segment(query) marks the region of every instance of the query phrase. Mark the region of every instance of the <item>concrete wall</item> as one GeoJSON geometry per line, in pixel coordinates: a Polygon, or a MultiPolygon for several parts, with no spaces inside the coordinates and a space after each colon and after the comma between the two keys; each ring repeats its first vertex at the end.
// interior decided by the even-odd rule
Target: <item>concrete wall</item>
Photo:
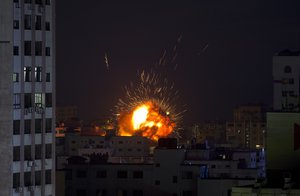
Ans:
{"type": "Polygon", "coordinates": [[[0,3],[0,152],[1,156],[0,167],[0,174],[1,178],[0,189],[0,195],[7,196],[11,195],[12,179],[11,167],[12,163],[12,102],[12,68],[13,58],[12,60],[13,44],[12,40],[13,38],[13,9],[12,7],[13,1],[9,0],[1,0],[0,3]],[[5,177],[5,179],[2,178],[5,177]]]}

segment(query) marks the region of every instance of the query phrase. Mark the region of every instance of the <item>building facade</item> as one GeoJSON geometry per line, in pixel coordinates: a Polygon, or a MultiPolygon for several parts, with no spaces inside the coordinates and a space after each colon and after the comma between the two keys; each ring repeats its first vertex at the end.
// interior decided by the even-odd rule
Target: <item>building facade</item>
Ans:
{"type": "Polygon", "coordinates": [[[273,57],[273,85],[274,89],[273,100],[273,105],[274,111],[300,111],[299,102],[299,95],[300,91],[299,87],[300,63],[300,51],[294,52],[287,50],[279,52],[276,56],[273,57]]]}
{"type": "Polygon", "coordinates": [[[55,170],[54,166],[55,152],[55,134],[54,136],[55,121],[55,38],[54,34],[55,30],[55,0],[4,0],[0,2],[0,9],[1,16],[0,31],[0,97],[0,131],[1,135],[0,139],[2,159],[0,172],[1,176],[6,176],[8,180],[1,180],[0,191],[0,195],[18,195],[23,196],[27,195],[36,196],[41,195],[46,196],[51,195],[55,195],[55,170]]]}

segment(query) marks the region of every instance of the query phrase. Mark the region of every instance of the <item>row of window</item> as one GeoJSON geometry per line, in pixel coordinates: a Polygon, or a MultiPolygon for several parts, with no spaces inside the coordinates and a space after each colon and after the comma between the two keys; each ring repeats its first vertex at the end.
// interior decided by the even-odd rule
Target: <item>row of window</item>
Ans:
{"type": "Polygon", "coordinates": [[[282,91],[282,97],[289,97],[287,96],[291,97],[295,97],[294,91],[282,91]]]}
{"type": "MultiPolygon", "coordinates": [[[[29,0],[24,0],[24,3],[33,3],[34,1],[35,4],[42,5],[43,4],[43,0],[33,0],[35,1],[29,0]]],[[[44,0],[44,1],[46,5],[50,5],[51,4],[50,0],[44,0]]],[[[14,3],[19,3],[19,0],[13,0],[14,3]]]]}
{"type": "MultiPolygon", "coordinates": [[[[41,185],[41,180],[42,178],[41,171],[35,171],[34,175],[35,183],[36,184],[32,184],[32,177],[31,172],[24,172],[24,186],[32,186],[36,185],[37,186],[41,185]]],[[[13,176],[13,188],[17,188],[20,187],[20,173],[14,173],[13,176]]],[[[51,170],[46,170],[45,173],[45,184],[51,184],[51,170]]]]}
{"type": "MultiPolygon", "coordinates": [[[[24,67],[24,82],[32,82],[33,74],[32,68],[30,67],[24,67]]],[[[43,78],[42,77],[42,67],[36,67],[35,66],[34,77],[35,82],[42,82],[43,78]]],[[[19,77],[19,73],[15,72],[14,74],[13,72],[13,82],[18,82],[20,81],[19,77]]],[[[45,77],[45,81],[50,83],[51,77],[50,73],[46,73],[45,77]]]]}
{"type": "MultiPolygon", "coordinates": [[[[30,145],[25,145],[24,148],[24,160],[26,160],[30,161],[36,159],[34,160],[38,160],[42,158],[42,146],[43,145],[39,144],[34,146],[30,145]],[[34,157],[33,155],[32,148],[34,148],[34,157]]],[[[14,146],[13,149],[13,161],[20,161],[21,159],[20,153],[21,149],[20,146],[14,146]]],[[[45,147],[45,158],[50,159],[52,158],[52,144],[46,144],[45,147]]]]}
{"type": "MultiPolygon", "coordinates": [[[[25,15],[24,28],[26,30],[31,30],[33,25],[32,24],[32,19],[31,21],[32,16],[30,15],[25,15]]],[[[42,30],[42,17],[38,15],[36,15],[35,18],[35,30],[42,30]]],[[[18,20],[14,20],[13,23],[13,28],[17,30],[18,29],[20,29],[20,21],[18,20]]],[[[46,31],[50,31],[50,22],[47,21],[43,24],[46,31]]]]}
{"type": "MultiPolygon", "coordinates": [[[[120,170],[118,171],[117,172],[117,178],[124,179],[128,178],[128,171],[124,170],[120,170]]],[[[135,179],[142,179],[143,177],[143,171],[137,170],[132,172],[132,177],[135,179]]],[[[106,178],[107,176],[107,171],[105,170],[99,170],[94,174],[96,174],[95,178],[106,178]]],[[[78,170],[76,173],[76,177],[79,178],[87,178],[87,171],[85,170],[78,170]]],[[[66,177],[68,180],[72,180],[72,173],[68,173],[66,177]]]]}
{"type": "MultiPolygon", "coordinates": [[[[27,119],[29,120],[24,120],[24,134],[30,134],[31,132],[31,123],[33,120],[27,119]]],[[[16,135],[20,134],[20,128],[21,130],[20,124],[20,120],[14,120],[13,123],[13,134],[16,135]]],[[[47,133],[51,133],[52,131],[52,120],[51,118],[47,118],[46,120],[45,118],[45,132],[47,133]]],[[[42,119],[35,119],[34,121],[35,125],[35,133],[41,133],[42,127],[42,119]]]]}
{"type": "MultiPolygon", "coordinates": [[[[34,106],[42,108],[45,107],[52,107],[52,93],[34,93],[36,94],[29,93],[25,93],[24,96],[24,108],[31,108],[34,106]]],[[[17,93],[13,95],[13,108],[16,109],[20,109],[21,107],[21,93],[17,93]]]]}
{"type": "MultiPolygon", "coordinates": [[[[34,54],[36,56],[42,56],[43,46],[43,42],[41,41],[36,41],[35,44],[35,53],[32,53],[32,42],[30,41],[25,41],[24,44],[24,55],[26,56],[30,56],[34,54]]],[[[13,49],[13,54],[14,56],[18,56],[19,54],[19,46],[14,46],[13,49]]],[[[45,56],[50,56],[51,54],[51,49],[50,47],[46,47],[44,48],[45,54],[45,56]]]]}

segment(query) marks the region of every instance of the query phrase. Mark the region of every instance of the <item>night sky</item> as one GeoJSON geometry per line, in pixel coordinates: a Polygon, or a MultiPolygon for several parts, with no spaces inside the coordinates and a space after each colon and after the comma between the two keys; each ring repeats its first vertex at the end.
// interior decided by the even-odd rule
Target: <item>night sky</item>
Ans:
{"type": "Polygon", "coordinates": [[[227,1],[222,0],[210,1],[185,1],[181,0],[165,1],[137,1],[137,3],[92,0],[88,1],[74,0],[56,1],[56,14],[57,80],[56,84],[57,92],[57,103],[64,106],[75,105],[79,107],[79,117],[85,120],[101,118],[110,115],[119,98],[124,96],[123,88],[131,82],[137,80],[137,70],[149,69],[157,63],[165,50],[171,58],[174,46],[181,35],[182,38],[176,49],[178,55],[175,62],[160,69],[167,74],[168,80],[174,82],[175,86],[179,91],[180,98],[177,102],[178,106],[187,109],[184,118],[184,123],[188,124],[206,120],[222,120],[231,119],[233,106],[248,103],[263,103],[272,106],[272,57],[275,53],[285,49],[298,50],[300,46],[300,1],[265,0],[227,1]],[[104,59],[106,52],[110,66],[108,72],[104,59]],[[177,70],[174,69],[174,64],[178,64],[177,70]]]}

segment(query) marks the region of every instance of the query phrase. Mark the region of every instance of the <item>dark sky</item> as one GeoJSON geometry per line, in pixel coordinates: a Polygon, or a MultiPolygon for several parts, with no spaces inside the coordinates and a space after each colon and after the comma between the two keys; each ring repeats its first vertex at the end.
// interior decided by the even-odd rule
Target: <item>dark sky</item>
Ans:
{"type": "Polygon", "coordinates": [[[172,69],[168,70],[168,81],[173,81],[180,94],[179,106],[186,104],[185,123],[191,123],[206,120],[218,120],[231,119],[233,106],[246,103],[264,103],[272,106],[272,56],[277,52],[284,49],[298,50],[300,46],[300,1],[292,0],[252,0],[236,1],[226,0],[204,1],[200,0],[196,1],[175,0],[171,1],[136,1],[136,3],[94,0],[85,1],[79,0],[63,0],[57,2],[56,8],[57,68],[57,101],[59,105],[77,105],[79,109],[79,116],[83,119],[95,119],[111,114],[111,110],[117,102],[118,98],[124,96],[123,87],[137,78],[136,69],[150,68],[157,62],[165,49],[170,56],[178,37],[182,36],[176,60],[178,66],[176,70],[172,69]],[[104,59],[105,52],[108,56],[111,70],[107,71],[104,59]]]}

